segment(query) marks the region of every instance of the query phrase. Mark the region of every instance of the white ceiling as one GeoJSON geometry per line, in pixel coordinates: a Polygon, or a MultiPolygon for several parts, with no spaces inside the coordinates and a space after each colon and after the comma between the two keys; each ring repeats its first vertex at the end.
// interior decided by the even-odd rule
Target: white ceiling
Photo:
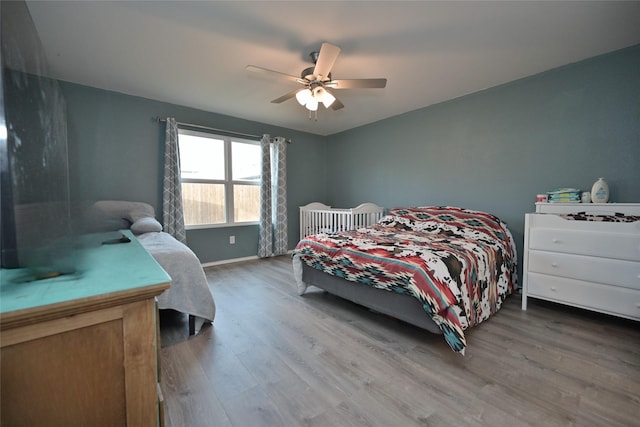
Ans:
{"type": "Polygon", "coordinates": [[[501,2],[301,1],[276,2],[268,1],[147,1],[27,2],[46,52],[54,78],[322,135],[329,135],[628,46],[640,43],[640,1],[501,2]],[[336,111],[319,108],[317,121],[308,119],[307,111],[293,99],[277,105],[270,101],[296,88],[296,83],[244,69],[249,64],[296,76],[312,64],[308,55],[325,41],[342,47],[331,74],[338,79],[387,77],[386,89],[351,89],[337,92],[346,108],[336,111]]]}

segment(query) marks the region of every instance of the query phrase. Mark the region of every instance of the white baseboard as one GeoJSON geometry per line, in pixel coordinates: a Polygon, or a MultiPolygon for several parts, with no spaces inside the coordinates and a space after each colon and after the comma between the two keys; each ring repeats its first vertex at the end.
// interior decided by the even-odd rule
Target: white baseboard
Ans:
{"type": "MultiPolygon", "coordinates": [[[[223,260],[204,263],[201,264],[203,268],[227,264],[247,261],[256,260],[260,259],[257,255],[256,256],[252,256],[223,260]]],[[[287,254],[291,254],[294,250],[289,250],[288,249],[287,254]]]]}
{"type": "Polygon", "coordinates": [[[245,257],[216,261],[204,263],[202,263],[203,268],[220,265],[234,263],[260,259],[256,256],[248,256],[250,257],[245,257]]]}

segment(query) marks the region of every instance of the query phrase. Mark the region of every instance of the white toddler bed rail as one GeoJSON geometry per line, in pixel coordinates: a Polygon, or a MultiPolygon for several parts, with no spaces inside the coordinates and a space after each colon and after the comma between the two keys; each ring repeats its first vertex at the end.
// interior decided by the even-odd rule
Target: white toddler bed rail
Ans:
{"type": "Polygon", "coordinates": [[[364,203],[354,208],[343,209],[339,208],[333,208],[318,202],[314,202],[300,207],[300,240],[309,235],[355,229],[367,226],[373,224],[382,218],[383,208],[372,203],[364,203]]]}

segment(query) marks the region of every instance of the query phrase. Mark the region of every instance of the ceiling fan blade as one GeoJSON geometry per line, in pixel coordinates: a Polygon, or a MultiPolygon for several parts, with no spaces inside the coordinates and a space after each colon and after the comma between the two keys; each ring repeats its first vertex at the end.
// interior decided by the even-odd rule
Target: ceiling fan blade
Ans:
{"type": "Polygon", "coordinates": [[[332,104],[330,108],[334,110],[338,110],[344,107],[344,106],[341,101],[340,101],[336,98],[334,102],[332,104]]]}
{"type": "Polygon", "coordinates": [[[340,48],[334,45],[327,43],[323,43],[319,52],[318,59],[317,59],[313,74],[317,78],[322,80],[327,78],[340,52],[340,48]]]}
{"type": "Polygon", "coordinates": [[[298,91],[302,90],[300,89],[296,89],[282,96],[271,101],[271,103],[281,103],[289,99],[294,97],[298,91]]]}
{"type": "Polygon", "coordinates": [[[327,85],[333,89],[345,89],[368,88],[385,88],[387,80],[386,78],[380,78],[376,79],[343,79],[333,80],[325,85],[327,85]]]}
{"type": "Polygon", "coordinates": [[[251,65],[247,65],[249,66],[246,66],[246,70],[250,71],[274,75],[292,81],[296,82],[300,82],[300,78],[298,77],[283,73],[251,65]]]}

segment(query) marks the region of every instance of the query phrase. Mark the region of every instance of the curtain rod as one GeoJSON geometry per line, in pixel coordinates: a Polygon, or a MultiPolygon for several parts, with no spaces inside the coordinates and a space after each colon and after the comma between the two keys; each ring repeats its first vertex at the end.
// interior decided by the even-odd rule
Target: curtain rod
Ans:
{"type": "MultiPolygon", "coordinates": [[[[258,140],[262,138],[262,136],[231,131],[222,129],[216,128],[200,125],[189,123],[176,121],[176,124],[193,128],[206,130],[213,131],[221,132],[238,136],[253,138],[258,140]]],[[[158,116],[155,119],[159,122],[166,122],[166,119],[158,116]]],[[[292,142],[291,139],[285,139],[286,142],[290,144],[292,142]]]]}

